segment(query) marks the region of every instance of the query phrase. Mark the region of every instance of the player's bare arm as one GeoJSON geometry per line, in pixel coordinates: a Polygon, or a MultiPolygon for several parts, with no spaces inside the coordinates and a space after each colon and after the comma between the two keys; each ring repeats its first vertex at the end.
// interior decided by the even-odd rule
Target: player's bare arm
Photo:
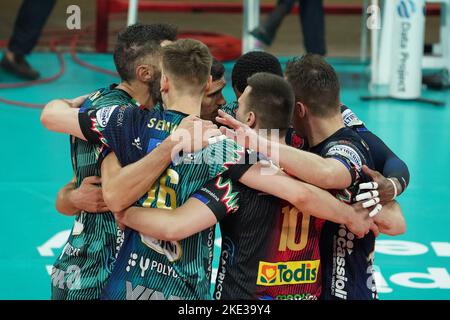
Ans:
{"type": "Polygon", "coordinates": [[[58,99],[50,101],[44,108],[41,114],[41,122],[48,130],[61,133],[66,133],[72,135],[81,139],[86,140],[81,130],[78,119],[79,106],[84,102],[88,95],[84,95],[73,99],[58,99]]]}
{"type": "Polygon", "coordinates": [[[129,207],[140,198],[143,194],[149,190],[158,178],[164,171],[171,162],[171,152],[177,143],[167,138],[152,152],[138,161],[123,167],[122,167],[114,153],[110,153],[103,161],[101,167],[101,172],[103,179],[103,194],[105,201],[113,212],[117,212],[129,207]]]}
{"type": "MultiPolygon", "coordinates": [[[[267,183],[268,176],[261,175],[261,164],[256,164],[244,174],[240,181],[250,187],[271,194],[289,201],[298,209],[305,213],[324,219],[345,224],[359,237],[363,237],[369,230],[373,222],[368,216],[368,210],[361,207],[359,210],[338,201],[327,192],[311,185],[306,184],[292,178],[278,170],[277,174],[270,176],[270,184],[267,183]]],[[[118,221],[144,234],[163,240],[180,240],[199,232],[217,223],[217,219],[213,212],[203,202],[191,197],[184,205],[173,210],[168,210],[152,208],[142,208],[132,207],[127,210],[116,215],[118,221]]]]}
{"type": "Polygon", "coordinates": [[[350,206],[334,198],[330,193],[310,184],[302,182],[289,176],[277,168],[273,164],[271,169],[277,173],[270,175],[264,175],[263,172],[268,169],[265,164],[259,162],[251,167],[241,178],[239,181],[251,188],[276,196],[289,202],[302,212],[319,218],[341,224],[345,224],[356,236],[361,237],[367,233],[373,221],[369,217],[369,210],[350,206]]]}
{"type": "Polygon", "coordinates": [[[271,141],[259,135],[253,130],[246,125],[235,119],[231,116],[219,110],[219,117],[216,118],[218,122],[231,128],[232,130],[222,127],[222,132],[230,138],[235,139],[237,143],[266,155],[276,162],[278,161],[280,166],[288,173],[304,181],[324,189],[345,189],[351,184],[352,180],[351,175],[345,165],[336,159],[328,158],[323,158],[315,154],[297,149],[289,146],[283,145],[275,141],[271,141]],[[271,154],[275,152],[279,154],[271,154]]]}
{"type": "Polygon", "coordinates": [[[217,219],[210,208],[199,200],[191,197],[186,203],[179,207],[172,210],[152,208],[129,207],[126,211],[115,214],[117,221],[124,224],[133,229],[141,233],[161,240],[172,241],[178,241],[204,230],[217,223],[217,219]]]}
{"type": "Polygon", "coordinates": [[[75,183],[75,177],[58,192],[55,206],[58,212],[70,216],[75,215],[82,211],[93,213],[107,212],[109,210],[105,202],[104,202],[101,188],[97,185],[101,183],[101,178],[94,176],[86,177],[82,182],[79,188],[76,188],[75,183]]]}
{"type": "Polygon", "coordinates": [[[130,206],[149,190],[158,178],[169,165],[179,151],[194,152],[199,150],[208,145],[210,138],[218,135],[221,133],[211,121],[204,121],[194,116],[184,118],[175,132],[165,140],[149,154],[138,161],[124,167],[123,168],[114,154],[109,154],[102,163],[101,170],[103,181],[103,192],[105,200],[109,207],[114,212],[119,212],[130,206]]]}

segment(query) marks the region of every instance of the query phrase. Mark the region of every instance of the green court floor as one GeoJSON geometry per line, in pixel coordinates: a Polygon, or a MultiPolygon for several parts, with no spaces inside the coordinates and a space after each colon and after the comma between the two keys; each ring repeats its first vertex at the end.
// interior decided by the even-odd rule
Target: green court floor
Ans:
{"type": "MultiPolygon", "coordinates": [[[[384,101],[361,102],[360,95],[367,95],[366,66],[350,61],[331,59],[340,75],[342,84],[342,101],[355,111],[371,130],[381,137],[409,166],[412,180],[407,191],[399,199],[407,220],[407,234],[393,238],[382,235],[378,240],[375,262],[378,267],[377,283],[381,299],[450,299],[450,216],[450,184],[450,91],[435,92],[425,91],[423,96],[447,102],[446,108],[412,102],[384,101]]],[[[69,140],[67,136],[46,131],[39,122],[40,110],[7,105],[0,102],[0,133],[1,137],[0,166],[0,182],[2,231],[0,235],[0,299],[48,299],[50,295],[50,280],[48,269],[61,251],[73,222],[72,218],[59,215],[54,208],[54,200],[58,189],[70,180],[72,174],[69,153],[69,140]]],[[[75,97],[116,81],[114,77],[93,72],[77,65],[66,54],[66,73],[55,82],[21,89],[0,89],[0,97],[34,103],[44,103],[57,97],[75,97]]],[[[58,70],[57,58],[49,53],[35,53],[30,58],[30,62],[46,75],[55,74],[58,70]]],[[[90,63],[113,70],[111,55],[80,54],[81,58],[90,63]]],[[[0,84],[17,80],[0,71],[0,84]]],[[[232,91],[228,87],[225,93],[228,100],[232,99],[232,91]]],[[[227,64],[227,75],[229,80],[232,64],[227,64]]]]}

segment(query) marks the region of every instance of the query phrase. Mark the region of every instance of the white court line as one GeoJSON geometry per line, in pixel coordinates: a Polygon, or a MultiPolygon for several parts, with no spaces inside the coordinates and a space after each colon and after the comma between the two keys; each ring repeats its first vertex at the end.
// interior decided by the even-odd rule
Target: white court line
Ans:
{"type": "Polygon", "coordinates": [[[55,199],[50,197],[44,193],[31,189],[25,188],[27,189],[21,189],[21,191],[23,191],[43,200],[52,204],[54,203],[55,199]]]}

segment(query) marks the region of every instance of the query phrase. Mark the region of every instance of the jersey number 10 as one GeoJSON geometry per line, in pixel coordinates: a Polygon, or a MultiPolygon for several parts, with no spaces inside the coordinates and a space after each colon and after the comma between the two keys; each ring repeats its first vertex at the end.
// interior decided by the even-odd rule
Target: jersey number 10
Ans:
{"type": "Polygon", "coordinates": [[[292,251],[298,251],[302,250],[306,247],[308,239],[309,228],[310,220],[310,215],[304,214],[298,211],[298,209],[294,207],[287,206],[282,208],[283,222],[278,251],[285,251],[288,249],[292,251]],[[296,234],[298,219],[299,214],[301,217],[301,230],[300,241],[298,244],[296,241],[296,234]]]}

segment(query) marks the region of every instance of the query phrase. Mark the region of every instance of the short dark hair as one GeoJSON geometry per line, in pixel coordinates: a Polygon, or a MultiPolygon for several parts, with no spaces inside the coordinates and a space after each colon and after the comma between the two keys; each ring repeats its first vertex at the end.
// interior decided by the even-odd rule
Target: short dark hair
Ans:
{"type": "Polygon", "coordinates": [[[225,68],[223,64],[219,61],[214,58],[213,59],[212,65],[211,67],[211,71],[212,81],[214,81],[218,80],[222,78],[225,72],[225,68]]]}
{"type": "Polygon", "coordinates": [[[162,48],[162,63],[164,71],[173,76],[175,81],[182,83],[186,87],[192,88],[192,86],[206,85],[206,84],[211,72],[212,58],[210,51],[206,45],[199,41],[191,39],[180,39],[175,42],[162,48]]]}
{"type": "Polygon", "coordinates": [[[260,72],[265,72],[281,76],[283,75],[282,68],[280,63],[276,57],[268,53],[261,51],[253,51],[245,54],[240,57],[236,62],[233,68],[232,73],[232,86],[236,88],[242,94],[247,84],[247,79],[254,74],[260,72]]]}
{"type": "Polygon", "coordinates": [[[313,115],[321,117],[327,117],[336,114],[339,110],[340,101],[339,98],[340,87],[337,74],[332,66],[326,62],[322,56],[314,54],[307,54],[300,58],[295,58],[287,63],[286,70],[286,77],[294,89],[296,100],[305,104],[313,115]]]}
{"type": "Polygon", "coordinates": [[[291,123],[292,114],[295,101],[294,93],[292,87],[285,79],[280,76],[264,72],[260,73],[257,73],[248,78],[248,84],[251,88],[251,91],[248,97],[248,111],[252,111],[257,115],[259,124],[261,129],[277,129],[284,130],[288,128],[291,123]]]}
{"type": "Polygon", "coordinates": [[[135,77],[135,68],[142,58],[148,55],[157,54],[159,51],[161,42],[165,40],[175,41],[177,34],[177,28],[169,24],[135,24],[126,28],[119,33],[113,55],[116,68],[119,75],[123,81],[133,80],[135,77]]]}

